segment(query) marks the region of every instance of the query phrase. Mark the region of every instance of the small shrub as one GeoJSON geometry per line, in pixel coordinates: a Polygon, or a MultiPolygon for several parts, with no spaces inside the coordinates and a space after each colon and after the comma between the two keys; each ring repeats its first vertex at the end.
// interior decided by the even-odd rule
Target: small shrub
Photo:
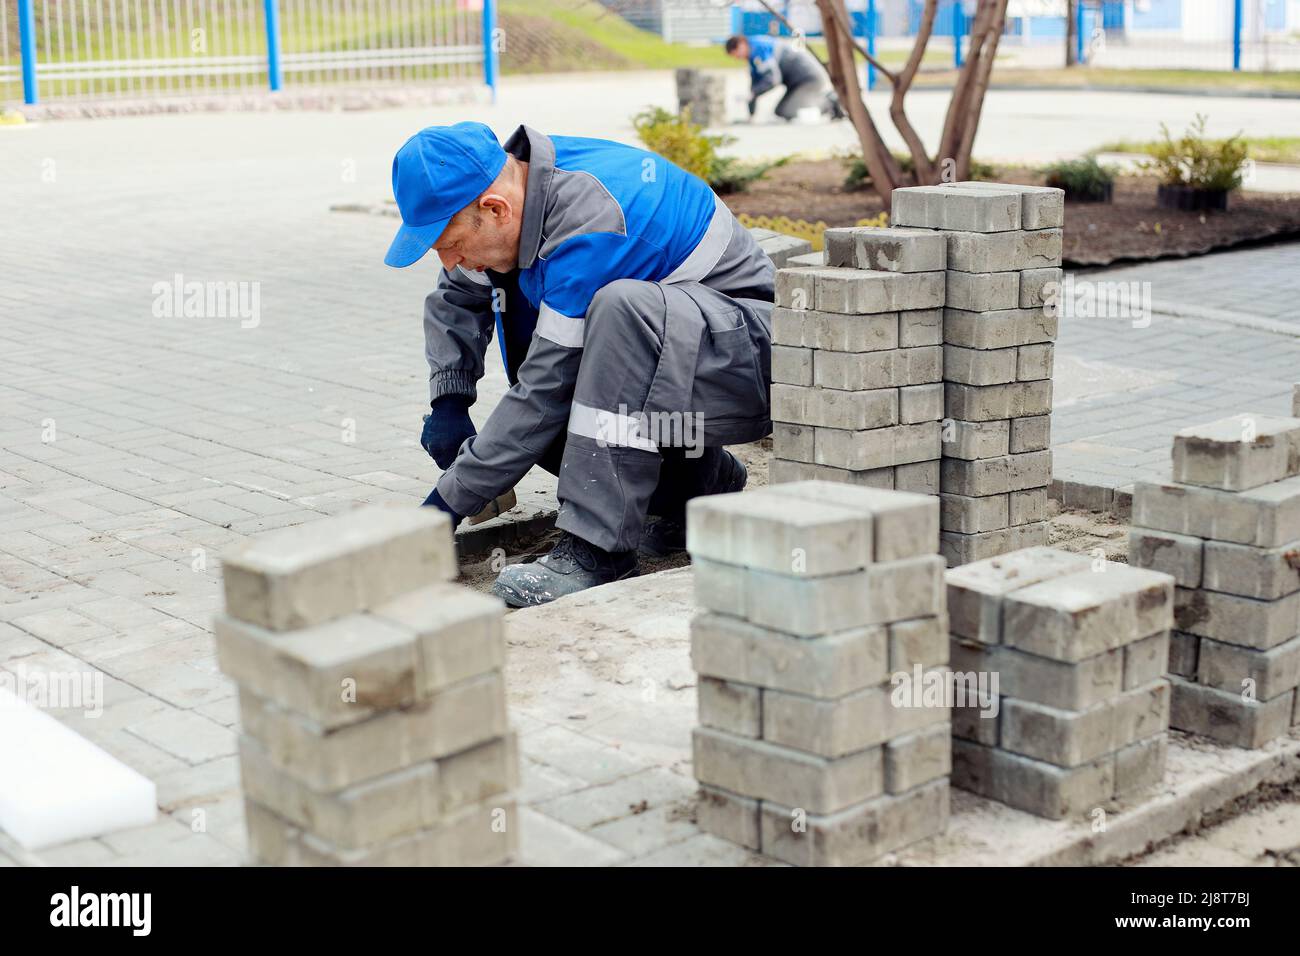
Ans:
{"type": "Polygon", "coordinates": [[[1059,162],[1043,167],[1046,186],[1063,189],[1067,196],[1081,200],[1100,201],[1107,199],[1113,187],[1114,173],[1113,168],[1101,166],[1093,156],[1059,162]]]}
{"type": "Polygon", "coordinates": [[[722,194],[742,191],[765,176],[770,170],[788,162],[788,157],[773,161],[759,162],[746,162],[733,157],[718,156],[718,150],[735,141],[731,136],[705,134],[701,126],[691,121],[689,110],[676,114],[659,107],[650,107],[633,117],[633,126],[645,147],[704,180],[717,192],[722,194]]]}
{"type": "Polygon", "coordinates": [[[1199,190],[1230,191],[1241,186],[1244,163],[1247,157],[1247,147],[1240,134],[1219,141],[1205,138],[1206,116],[1198,113],[1196,119],[1180,139],[1174,141],[1165,125],[1161,124],[1164,141],[1150,147],[1151,160],[1142,164],[1142,168],[1157,173],[1163,185],[1188,187],[1199,190]]]}

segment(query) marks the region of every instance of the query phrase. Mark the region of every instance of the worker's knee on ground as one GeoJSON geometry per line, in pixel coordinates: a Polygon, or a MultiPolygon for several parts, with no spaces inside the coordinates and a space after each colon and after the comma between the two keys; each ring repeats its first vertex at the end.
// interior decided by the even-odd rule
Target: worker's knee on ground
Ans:
{"type": "Polygon", "coordinates": [[[586,316],[585,347],[589,350],[606,336],[613,335],[626,342],[636,327],[630,323],[638,322],[647,329],[654,329],[653,317],[663,312],[663,293],[656,283],[629,279],[619,279],[605,285],[593,295],[586,316]]]}
{"type": "Polygon", "coordinates": [[[589,320],[594,316],[611,313],[618,314],[633,310],[654,298],[661,298],[661,294],[653,282],[623,278],[612,281],[596,291],[591,300],[587,314],[589,320]]]}

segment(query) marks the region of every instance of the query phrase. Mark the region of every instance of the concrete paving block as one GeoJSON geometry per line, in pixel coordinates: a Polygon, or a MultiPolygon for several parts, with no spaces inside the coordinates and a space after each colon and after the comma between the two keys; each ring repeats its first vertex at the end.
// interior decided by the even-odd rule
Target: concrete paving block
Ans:
{"type": "Polygon", "coordinates": [[[698,716],[701,725],[718,729],[740,736],[754,738],[762,737],[762,692],[759,687],[731,682],[701,675],[697,690],[698,716]]]}
{"type": "Polygon", "coordinates": [[[1171,677],[1172,691],[1170,727],[1206,736],[1223,743],[1248,749],[1258,748],[1286,732],[1291,722],[1296,691],[1288,691],[1270,700],[1248,700],[1239,695],[1188,682],[1178,677],[1171,677]]]}
{"type": "Polygon", "coordinates": [[[953,706],[951,717],[952,734],[955,740],[963,740],[978,743],[990,747],[1000,746],[1000,721],[1001,711],[1000,706],[994,711],[976,706],[953,706]]]}
{"type": "Polygon", "coordinates": [[[945,270],[947,244],[944,235],[923,229],[861,227],[827,228],[824,238],[828,264],[868,270],[895,272],[925,272],[945,270]]]}
{"type": "Polygon", "coordinates": [[[941,530],[970,534],[1008,528],[1008,495],[1004,493],[977,497],[954,494],[940,494],[941,530]]]}
{"type": "Polygon", "coordinates": [[[902,273],[830,268],[818,269],[815,278],[816,298],[815,307],[818,311],[858,315],[938,308],[944,305],[945,281],[943,272],[902,273]]]}
{"type": "Polygon", "coordinates": [[[1254,415],[1238,415],[1207,424],[1183,429],[1175,434],[1173,448],[1173,481],[1233,491],[1246,490],[1300,474],[1300,419],[1267,417],[1254,415]]]}
{"type": "Polygon", "coordinates": [[[947,777],[951,769],[951,724],[943,723],[920,732],[893,739],[884,745],[885,790],[890,794],[899,794],[936,779],[947,777]]]}
{"type": "Polygon", "coordinates": [[[1168,749],[1168,735],[1165,731],[1121,748],[1115,754],[1115,787],[1114,794],[1117,798],[1130,796],[1155,786],[1161,782],[1165,773],[1168,749]]]}
{"type": "Polygon", "coordinates": [[[995,233],[972,233],[946,230],[947,246],[947,269],[974,273],[1015,271],[1060,266],[1062,250],[1062,230],[1058,228],[995,233]]]}
{"type": "Polygon", "coordinates": [[[410,592],[373,610],[373,616],[408,629],[416,635],[418,654],[417,688],[422,695],[432,694],[455,683],[503,668],[505,660],[504,607],[497,598],[454,585],[439,585],[410,592]]]}
{"type": "Polygon", "coordinates": [[[860,430],[846,430],[817,426],[814,435],[815,463],[856,471],[864,471],[895,465],[940,458],[942,429],[939,422],[935,421],[860,430]]]}
{"type": "Polygon", "coordinates": [[[894,488],[899,491],[937,497],[940,491],[940,460],[930,460],[896,465],[894,488]]]}
{"type": "Polygon", "coordinates": [[[877,429],[897,424],[899,416],[899,391],[891,387],[849,391],[817,386],[807,387],[783,384],[772,384],[772,416],[774,421],[847,430],[877,429]]]}
{"type": "Polygon", "coordinates": [[[1004,696],[1002,700],[1001,733],[1001,746],[1012,752],[1061,767],[1074,767],[1094,761],[1117,748],[1117,731],[1116,710],[1109,701],[1081,711],[1063,710],[1056,707],[1022,701],[1004,696]]]}
{"type": "Polygon", "coordinates": [[[948,620],[946,614],[895,622],[888,625],[888,651],[889,669],[891,673],[910,672],[918,665],[925,669],[947,664],[949,660],[948,620]]]}
{"type": "Polygon", "coordinates": [[[760,831],[759,801],[706,785],[701,785],[699,802],[697,808],[697,823],[700,829],[709,834],[756,851],[760,848],[760,831]]]}
{"type": "Polygon", "coordinates": [[[1259,700],[1270,700],[1300,685],[1300,636],[1265,651],[1257,650],[1206,638],[1200,642],[1197,676],[1198,683],[1230,693],[1240,695],[1249,693],[1259,700]]]}
{"type": "Polygon", "coordinates": [[[898,347],[905,348],[939,345],[943,344],[943,310],[939,308],[918,310],[903,310],[898,313],[898,347]]]}
{"type": "Polygon", "coordinates": [[[761,809],[763,852],[783,862],[798,866],[857,866],[944,832],[949,820],[949,789],[946,780],[938,780],[898,795],[885,795],[831,815],[809,814],[800,809],[765,802],[761,809]]]}
{"type": "Polygon", "coordinates": [[[1019,550],[1032,547],[1047,546],[1049,539],[1049,527],[1048,522],[1042,521],[1019,525],[1014,525],[1008,529],[1010,547],[1009,550],[1019,550]]]}
{"type": "Polygon", "coordinates": [[[520,761],[517,735],[513,731],[437,760],[439,802],[444,815],[456,812],[502,794],[517,790],[520,783],[520,761]]]}
{"type": "Polygon", "coordinates": [[[1273,648],[1300,634],[1300,593],[1270,601],[1266,601],[1199,589],[1178,588],[1175,598],[1175,619],[1179,630],[1200,636],[1263,650],[1273,648]]]}
{"type": "Polygon", "coordinates": [[[916,733],[925,729],[950,722],[952,709],[947,690],[951,683],[949,668],[943,666],[915,671],[904,678],[899,674],[892,675],[889,693],[889,704],[886,709],[886,739],[890,740],[916,733]]]}
{"type": "Polygon", "coordinates": [[[1163,677],[1141,687],[1126,691],[1112,702],[1115,716],[1115,737],[1117,746],[1124,746],[1168,729],[1170,720],[1171,692],[1169,681],[1163,677]]]}
{"type": "Polygon", "coordinates": [[[1170,575],[1106,561],[1100,570],[1090,569],[1044,581],[1006,595],[1003,610],[1002,642],[1027,652],[1066,661],[1076,661],[1173,627],[1174,583],[1170,575]]]}
{"type": "Polygon", "coordinates": [[[782,460],[774,457],[769,464],[769,486],[814,480],[846,484],[852,486],[889,490],[895,487],[895,468],[888,466],[860,471],[820,465],[813,462],[782,460]]]}
{"type": "Polygon", "coordinates": [[[799,264],[793,261],[807,255],[812,252],[812,246],[810,241],[793,236],[778,233],[760,240],[760,246],[768,255],[777,269],[799,264]]]}
{"type": "Polygon", "coordinates": [[[969,460],[957,458],[944,458],[941,462],[941,489],[947,494],[979,497],[1005,495],[1009,488],[1009,471],[1010,455],[996,458],[969,460]]]}
{"type": "Polygon", "coordinates": [[[1199,665],[1199,649],[1202,638],[1179,631],[1172,631],[1170,637],[1170,650],[1168,672],[1193,682],[1197,680],[1199,665]]]}
{"type": "Polygon", "coordinates": [[[1019,286],[1020,272],[969,273],[949,270],[946,274],[946,292],[944,305],[949,308],[975,312],[984,312],[1018,308],[1020,299],[1019,286]]]}
{"type": "Polygon", "coordinates": [[[953,185],[908,187],[894,190],[890,222],[894,225],[984,233],[1018,230],[1022,228],[1021,202],[1017,193],[1007,190],[992,190],[953,185]]]}
{"type": "Polygon", "coordinates": [[[1018,526],[1045,521],[1048,517],[1048,488],[1043,487],[1009,492],[1008,511],[1009,526],[1018,526]]]}
{"type": "Polygon", "coordinates": [[[769,490],[772,494],[837,505],[862,513],[870,513],[873,524],[873,556],[876,562],[888,562],[927,555],[935,553],[938,528],[938,504],[931,496],[898,491],[885,493],[869,489],[842,488],[837,484],[820,482],[786,486],[769,490]]]}
{"type": "Polygon", "coordinates": [[[775,303],[776,307],[798,310],[808,310],[816,308],[816,278],[827,267],[798,267],[777,269],[775,280],[775,303]]]}
{"type": "Polygon", "coordinates": [[[1043,547],[1005,554],[951,569],[945,575],[948,611],[951,631],[954,635],[988,644],[1002,643],[1002,601],[1005,596],[1017,590],[1057,577],[1089,569],[1092,562],[1087,556],[1043,547]]]}
{"type": "Polygon", "coordinates": [[[1115,760],[1113,755],[1106,755],[1094,762],[1067,769],[992,747],[955,738],[953,745],[951,781],[953,785],[1036,815],[1057,820],[1084,816],[1094,809],[1107,803],[1114,793],[1115,760]]]}
{"type": "Polygon", "coordinates": [[[1185,586],[1203,585],[1206,589],[1261,599],[1276,599],[1300,591],[1300,542],[1292,542],[1277,548],[1262,548],[1216,541],[1205,541],[1204,546],[1204,575],[1201,581],[1188,583],[1180,581],[1185,586]]]}
{"type": "Polygon", "coordinates": [[[805,322],[809,313],[804,310],[799,310],[782,307],[774,307],[771,314],[773,345],[795,348],[808,346],[805,337],[805,322]]]}
{"type": "Polygon", "coordinates": [[[1032,230],[1059,228],[1063,226],[1064,212],[1064,191],[1058,188],[974,181],[949,184],[938,187],[956,189],[964,192],[984,190],[992,194],[1002,195],[1009,191],[1019,193],[1021,200],[1021,229],[1032,230]]]}
{"type": "Polygon", "coordinates": [[[873,562],[873,519],[871,513],[820,500],[808,500],[799,508],[792,507],[789,493],[771,490],[753,492],[703,496],[690,500],[687,510],[687,548],[691,555],[717,562],[784,575],[813,578],[859,569],[873,562]]]}
{"type": "Polygon", "coordinates": [[[1052,452],[1047,450],[1008,455],[1007,491],[1013,492],[1037,489],[1046,489],[1051,480],[1052,452]]]}
{"type": "Polygon", "coordinates": [[[814,252],[808,252],[789,256],[776,267],[819,267],[827,265],[825,250],[814,252]]]}
{"type": "Polygon", "coordinates": [[[746,615],[744,577],[737,570],[737,566],[721,562],[710,561],[701,557],[693,557],[691,562],[695,605],[703,610],[712,611],[742,620],[746,615]]]}
{"type": "Polygon", "coordinates": [[[1206,543],[1200,538],[1132,526],[1129,533],[1129,563],[1134,566],[1158,571],[1172,575],[1178,586],[1188,588],[1199,587],[1202,582],[1203,555],[1206,543]]]}
{"type": "Polygon", "coordinates": [[[1051,445],[1050,432],[1050,415],[1017,417],[1010,422],[1009,452],[1015,454],[1048,449],[1051,445]]]}
{"type": "Polygon", "coordinates": [[[813,382],[813,354],[811,349],[774,345],[771,349],[771,379],[773,383],[779,383],[802,386],[810,386],[813,382]]]}
{"type": "Polygon", "coordinates": [[[744,603],[746,618],[758,625],[805,637],[811,637],[862,626],[937,614],[943,610],[943,561],[937,554],[898,561],[871,564],[866,570],[813,578],[801,578],[754,570],[746,570],[744,603]]]}
{"type": "Polygon", "coordinates": [[[981,349],[996,349],[1056,341],[1059,325],[1057,316],[1050,314],[1043,308],[1002,310],[993,312],[973,312],[945,307],[943,311],[943,331],[945,344],[981,349]]]}
{"type": "MultiPolygon", "coordinates": [[[[1061,268],[1040,268],[1036,269],[1027,269],[1019,273],[1020,279],[1017,304],[1019,308],[1036,308],[1046,304],[1052,291],[1059,289],[1063,275],[1061,268]]],[[[954,303],[954,307],[963,308],[954,303]]]]}
{"type": "Polygon", "coordinates": [[[1139,481],[1134,486],[1132,525],[1220,541],[1270,548],[1279,547],[1300,539],[1300,478],[1290,478],[1241,492],[1230,492],[1196,485],[1139,481]]]}
{"type": "Polygon", "coordinates": [[[796,462],[812,463],[814,455],[814,426],[774,421],[772,437],[773,458],[796,462]]]}
{"type": "Polygon", "coordinates": [[[930,384],[922,384],[903,387],[899,389],[899,424],[911,424],[928,421],[937,421],[943,417],[944,401],[944,383],[941,381],[930,384]]]}
{"type": "Polygon", "coordinates": [[[940,541],[940,552],[947,562],[950,568],[977,561],[988,559],[1015,550],[1012,544],[1012,528],[968,534],[958,532],[942,531],[940,541]]]}
{"type": "Polygon", "coordinates": [[[222,569],[227,615],[277,632],[304,628],[372,607],[409,590],[454,578],[458,574],[449,518],[434,509],[371,505],[309,523],[267,533],[222,555],[222,569]]]}
{"type": "Polygon", "coordinates": [[[890,702],[888,687],[875,686],[830,700],[768,689],[764,691],[763,738],[771,743],[830,758],[837,758],[880,745],[888,739],[890,702]]]}
{"type": "Polygon", "coordinates": [[[247,797],[300,827],[345,849],[356,849],[391,839],[439,822],[443,812],[439,799],[437,766],[431,762],[389,773],[335,792],[316,791],[278,768],[255,740],[243,735],[240,740],[240,766],[242,786],[247,797]]]}
{"type": "Polygon", "coordinates": [[[768,800],[820,814],[830,813],[879,794],[883,788],[883,748],[875,747],[834,759],[817,756],[766,742],[739,737],[708,728],[693,729],[693,767],[696,778],[702,783],[764,801],[768,800]]]}
{"type": "Polygon", "coordinates": [[[883,627],[860,627],[810,641],[765,628],[722,614],[702,612],[691,619],[691,663],[698,674],[730,681],[819,698],[836,698],[881,684],[888,676],[887,630],[883,627]]]}
{"type": "Polygon", "coordinates": [[[984,386],[1016,382],[1018,354],[1016,348],[1000,349],[970,349],[946,344],[943,348],[943,369],[945,382],[984,386]]]}
{"type": "Polygon", "coordinates": [[[329,731],[245,690],[240,692],[240,714],[243,731],[258,741],[276,766],[317,790],[335,790],[434,758],[456,753],[507,733],[504,686],[501,674],[489,674],[458,683],[408,708],[387,711],[360,722],[329,731]]]}
{"type": "Polygon", "coordinates": [[[1032,345],[1020,346],[1017,351],[1017,381],[1035,381],[1053,378],[1054,346],[1048,343],[1032,345]]]}
{"type": "Polygon", "coordinates": [[[945,392],[945,413],[950,418],[967,421],[991,421],[1049,414],[1052,406],[1052,381],[1044,380],[981,386],[947,382],[945,392]]]}
{"type": "Polygon", "coordinates": [[[1300,417],[1300,383],[1293,385],[1292,402],[1292,417],[1300,417]]]}
{"type": "Polygon", "coordinates": [[[220,615],[214,622],[218,662],[222,671],[251,692],[275,700],[278,704],[330,729],[366,719],[379,711],[414,704],[423,693],[418,681],[419,672],[417,635],[410,629],[367,614],[354,615],[292,632],[275,632],[220,615]]]}
{"type": "MultiPolygon", "coordinates": [[[[889,312],[867,315],[848,315],[815,311],[805,312],[801,329],[803,346],[828,351],[862,353],[896,349],[904,345],[900,338],[900,322],[898,312],[889,312]]],[[[774,309],[774,316],[781,311],[774,309]]]]}
{"type": "Polygon", "coordinates": [[[948,418],[943,421],[943,457],[961,459],[969,461],[1002,457],[1008,454],[1010,446],[1010,435],[1017,421],[1028,420],[972,422],[948,418]]]}
{"type": "Polygon", "coordinates": [[[824,388],[846,390],[882,389],[939,382],[943,380],[943,357],[940,345],[914,348],[862,353],[837,352],[818,350],[813,354],[813,384],[824,388]]]}
{"type": "Polygon", "coordinates": [[[999,689],[1002,694],[1022,701],[1075,711],[1082,711],[1111,701],[1124,690],[1124,648],[1117,648],[1074,662],[1064,662],[1023,652],[1010,647],[993,645],[989,647],[992,657],[992,665],[1000,675],[999,689]]]}
{"type": "Polygon", "coordinates": [[[1123,690],[1132,690],[1150,683],[1168,672],[1170,639],[1170,632],[1162,631],[1123,646],[1124,671],[1123,690]]]}

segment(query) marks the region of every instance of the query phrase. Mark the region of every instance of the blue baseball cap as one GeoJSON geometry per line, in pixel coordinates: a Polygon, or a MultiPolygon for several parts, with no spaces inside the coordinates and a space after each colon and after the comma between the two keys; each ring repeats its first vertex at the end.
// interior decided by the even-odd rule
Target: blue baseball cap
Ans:
{"type": "Polygon", "coordinates": [[[508,158],[494,134],[486,125],[475,122],[463,122],[450,126],[425,128],[413,136],[400,148],[394,159],[392,176],[393,192],[403,222],[384,259],[388,266],[405,267],[417,262],[439,238],[451,218],[481,195],[499,175],[508,158]]]}

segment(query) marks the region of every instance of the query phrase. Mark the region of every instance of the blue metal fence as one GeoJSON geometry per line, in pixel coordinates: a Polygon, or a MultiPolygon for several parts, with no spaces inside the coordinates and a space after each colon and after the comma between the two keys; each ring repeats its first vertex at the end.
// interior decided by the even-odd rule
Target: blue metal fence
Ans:
{"type": "Polygon", "coordinates": [[[153,0],[0,0],[0,104],[217,94],[335,84],[362,86],[389,83],[485,82],[496,96],[501,32],[497,26],[497,0],[153,0]]]}

